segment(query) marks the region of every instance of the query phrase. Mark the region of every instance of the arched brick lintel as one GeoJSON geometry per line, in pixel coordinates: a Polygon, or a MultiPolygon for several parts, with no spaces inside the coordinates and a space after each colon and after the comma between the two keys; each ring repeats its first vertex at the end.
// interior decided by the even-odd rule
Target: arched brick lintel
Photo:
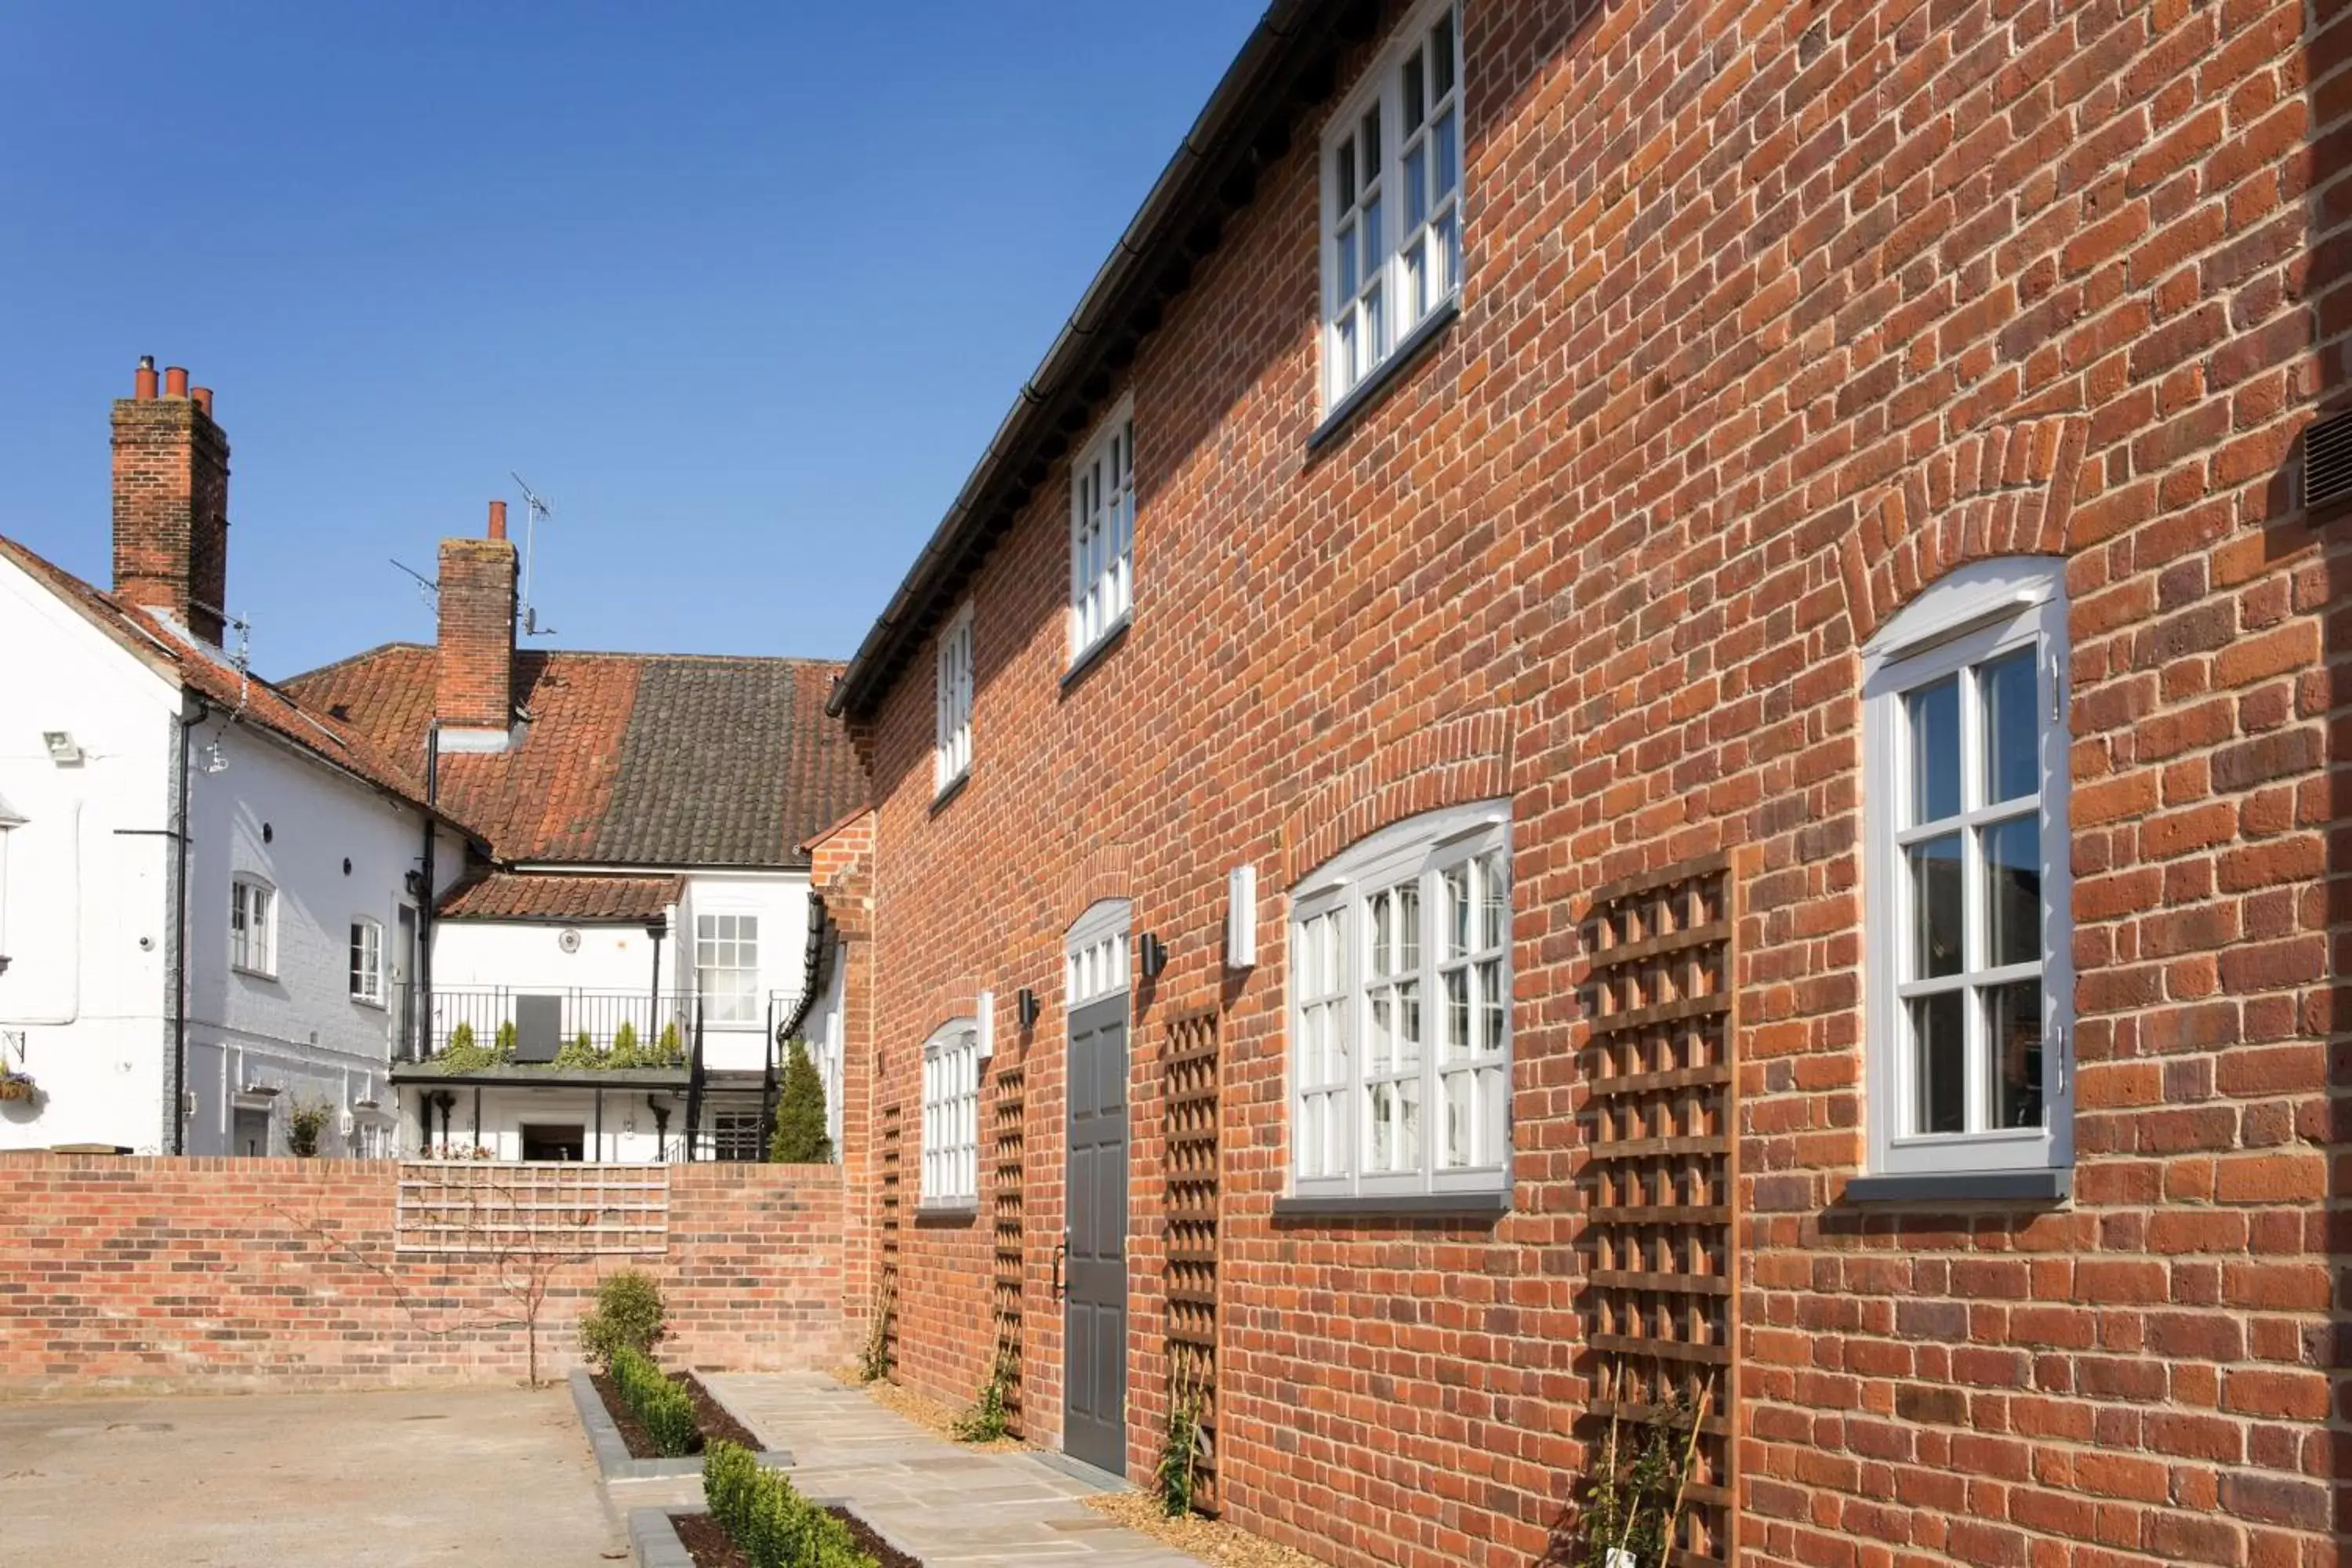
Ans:
{"type": "Polygon", "coordinates": [[[1960,564],[2009,555],[2062,555],[2088,436],[2088,420],[2076,414],[2010,423],[1962,437],[1859,502],[1858,515],[1840,545],[1839,566],[1856,645],[1866,643],[1886,621],[1924,589],[1960,564]]]}
{"type": "Polygon", "coordinates": [[[1055,907],[1060,926],[1054,933],[1057,952],[1061,932],[1096,903],[1108,899],[1132,899],[1133,853],[1129,845],[1119,843],[1096,846],[1065,873],[1055,907]]]}
{"type": "Polygon", "coordinates": [[[1356,841],[1388,825],[1430,810],[1507,795],[1511,788],[1511,722],[1508,710],[1497,709],[1454,718],[1388,742],[1333,777],[1315,786],[1285,821],[1282,838],[1282,887],[1288,888],[1356,841]]]}

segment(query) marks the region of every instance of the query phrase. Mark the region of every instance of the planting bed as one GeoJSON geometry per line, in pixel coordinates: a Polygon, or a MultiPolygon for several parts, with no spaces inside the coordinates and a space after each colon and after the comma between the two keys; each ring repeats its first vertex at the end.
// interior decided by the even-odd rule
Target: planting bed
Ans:
{"type": "MultiPolygon", "coordinates": [[[[707,1511],[671,1513],[670,1521],[698,1568],[751,1568],[751,1559],[737,1546],[722,1526],[707,1511]]],[[[921,1561],[898,1550],[856,1515],[842,1508],[831,1507],[825,1510],[845,1523],[864,1551],[872,1555],[883,1568],[922,1568],[921,1561]]]]}
{"type": "MultiPolygon", "coordinates": [[[[756,1436],[740,1423],[709,1392],[696,1374],[688,1371],[671,1379],[685,1388],[694,1402],[696,1425],[701,1439],[698,1448],[720,1440],[735,1442],[756,1452],[764,1447],[756,1436]]],[[[595,1372],[590,1380],[634,1458],[655,1459],[665,1458],[639,1419],[621,1395],[610,1374],[595,1372]]]]}

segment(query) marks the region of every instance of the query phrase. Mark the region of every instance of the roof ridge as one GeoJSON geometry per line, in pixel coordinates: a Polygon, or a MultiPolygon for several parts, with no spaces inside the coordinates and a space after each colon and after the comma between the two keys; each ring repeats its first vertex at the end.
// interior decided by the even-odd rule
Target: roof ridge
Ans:
{"type": "Polygon", "coordinates": [[[296,672],[281,679],[286,682],[299,681],[357,665],[362,661],[397,651],[433,653],[437,651],[436,645],[403,639],[393,639],[355,652],[321,665],[296,672]]]}

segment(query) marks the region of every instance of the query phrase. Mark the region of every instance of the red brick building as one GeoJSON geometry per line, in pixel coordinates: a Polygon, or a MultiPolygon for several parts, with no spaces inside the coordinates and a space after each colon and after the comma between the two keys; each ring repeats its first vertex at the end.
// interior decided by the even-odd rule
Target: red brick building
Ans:
{"type": "Polygon", "coordinates": [[[877,811],[854,845],[877,1068],[866,1175],[898,1378],[964,1400],[1007,1346],[1028,1435],[1140,1476],[1158,1457],[1175,1365],[1207,1390],[1216,1506],[1332,1563],[1525,1564],[1541,1558],[1612,1399],[1634,1415],[1671,1383],[1708,1410],[1689,1558],[1761,1564],[2332,1564],[2352,1462],[2342,1331],[2346,668],[2350,548],[2315,426],[2346,393],[2352,15],[2302,4],[1275,4],[1254,34],[835,693],[868,750],[877,811]]]}

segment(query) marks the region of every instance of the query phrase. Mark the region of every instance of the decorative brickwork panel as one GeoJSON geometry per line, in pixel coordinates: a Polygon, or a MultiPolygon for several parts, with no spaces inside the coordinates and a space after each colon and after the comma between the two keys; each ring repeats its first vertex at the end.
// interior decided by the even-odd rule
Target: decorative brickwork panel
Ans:
{"type": "Polygon", "coordinates": [[[1218,1029],[1213,1013],[1180,1020],[1169,1029],[1164,1055],[1165,1198],[1168,1370],[1171,1410],[1190,1403],[1196,1413],[1198,1440],[1194,1504],[1199,1512],[1216,1514],[1216,1396],[1218,1353],[1218,1274],[1220,1202],[1218,1029]]]}
{"type": "Polygon", "coordinates": [[[470,1162],[405,1162],[400,1167],[395,1222],[396,1251],[494,1258],[529,1252],[562,1256],[661,1256],[667,1248],[669,1182],[667,1167],[582,1163],[542,1164],[470,1162]]]}
{"type": "Polygon", "coordinates": [[[997,1366],[1004,1380],[1003,1398],[1011,1414],[1011,1430],[1024,1436],[1022,1399],[1024,1241],[1024,1196],[1025,1073],[1020,1063],[998,1063],[993,1073],[991,1140],[992,1180],[990,1190],[994,1239],[994,1316],[997,1366]]]}
{"type": "Polygon", "coordinates": [[[1733,945],[1735,886],[1727,858],[1718,855],[1597,889],[1586,932],[1592,966],[1591,1041],[1587,1048],[1586,1342],[1592,1352],[1590,1428],[1683,1411],[1700,1423],[1675,1563],[1730,1563],[1736,1534],[1737,1305],[1733,945]]]}

